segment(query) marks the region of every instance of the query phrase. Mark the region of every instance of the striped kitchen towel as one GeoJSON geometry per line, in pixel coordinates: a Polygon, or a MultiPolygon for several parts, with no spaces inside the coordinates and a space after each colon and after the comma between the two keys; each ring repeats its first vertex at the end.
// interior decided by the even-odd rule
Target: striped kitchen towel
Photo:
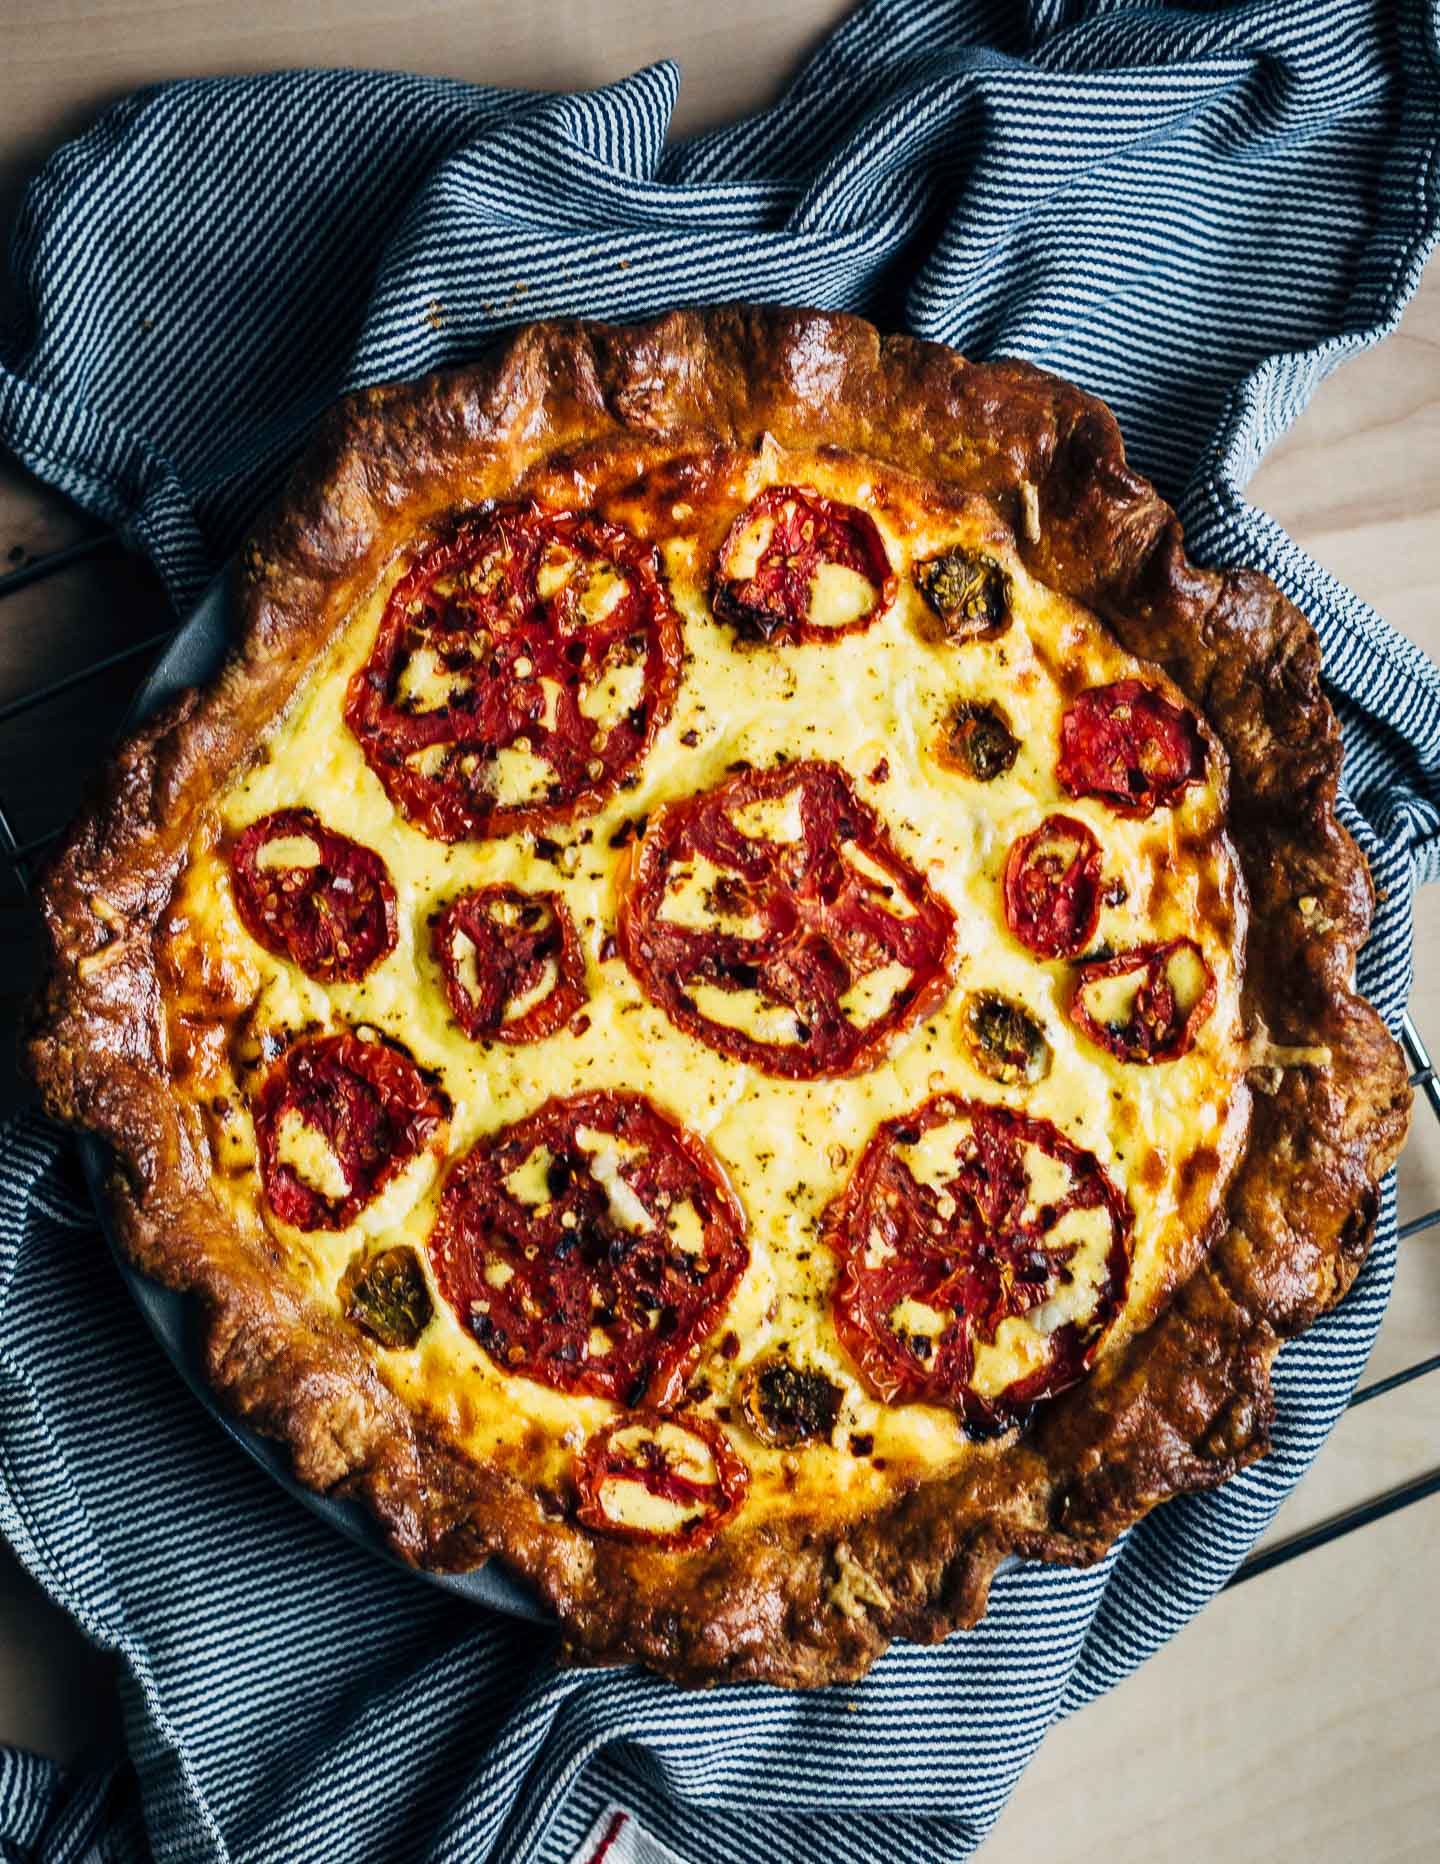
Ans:
{"type": "MultiPolygon", "coordinates": [[[[590,95],[528,95],[395,74],[318,71],[169,85],[134,96],[52,160],[26,196],[12,252],[17,317],[0,345],[0,441],[151,556],[182,611],[231,550],[321,409],[344,389],[465,359],[516,322],[558,313],[630,318],[689,301],[747,298],[853,308],[980,356],[1027,356],[1102,394],[1119,413],[1135,463],[1179,503],[1198,557],[1263,567],[1314,620],[1348,733],[1346,816],[1374,864],[1382,902],[1361,980],[1394,1027],[1408,992],[1414,883],[1440,872],[1440,676],[1420,655],[1245,502],[1245,480],[1327,371],[1393,328],[1436,233],[1440,61],[1435,0],[1156,0],[869,0],[838,30],[774,108],[719,131],[666,144],[679,73],[665,63],[590,95]]],[[[176,1380],[107,1263],[66,1140],[31,1118],[0,1131],[0,1526],[41,1583],[123,1664],[131,1763],[109,1777],[68,1782],[31,1756],[0,1756],[0,1848],[9,1856],[266,1860],[565,1860],[617,1803],[686,1862],[963,1860],[980,1843],[1047,1727],[1126,1675],[1212,1597],[1297,1482],[1347,1399],[1385,1308],[1396,1248],[1392,1189],[1367,1270],[1342,1308],[1280,1355],[1275,1454],[1222,1491],[1165,1507],[1088,1573],[1021,1567],[999,1579],[985,1626],[932,1649],[898,1646],[862,1685],[796,1696],[743,1687],[687,1696],[639,1672],[557,1673],[546,1631],[487,1615],[340,1542],[252,1467],[176,1380]]]]}

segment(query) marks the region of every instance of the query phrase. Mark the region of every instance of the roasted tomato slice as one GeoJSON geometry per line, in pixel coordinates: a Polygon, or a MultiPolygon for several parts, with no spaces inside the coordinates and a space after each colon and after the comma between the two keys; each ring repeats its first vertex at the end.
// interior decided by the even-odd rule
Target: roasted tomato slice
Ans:
{"type": "Polygon", "coordinates": [[[617,922],[620,949],[646,992],[681,1029],[736,1060],[793,1080],[847,1074],[873,1066],[897,1031],[924,1014],[947,989],[955,935],[954,913],[892,844],[882,824],[837,765],[815,761],[741,773],[715,789],[665,806],[651,817],[638,849],[617,922]]]}
{"type": "Polygon", "coordinates": [[[631,1540],[655,1542],[676,1550],[695,1548],[708,1542],[737,1511],[748,1489],[749,1470],[722,1430],[709,1420],[692,1414],[674,1417],[651,1411],[614,1420],[590,1439],[577,1462],[578,1520],[590,1529],[631,1540]]]}
{"type": "Polygon", "coordinates": [[[881,1125],[861,1155],[849,1183],[826,1213],[822,1235],[841,1265],[832,1305],[838,1333],[872,1392],[887,1402],[921,1401],[953,1407],[976,1429],[993,1431],[1077,1380],[1088,1367],[1124,1301],[1129,1273],[1130,1206],[1091,1153],[1068,1141],[1052,1123],[990,1104],[941,1095],[881,1125]]]}
{"type": "Polygon", "coordinates": [[[632,1405],[672,1403],[749,1261],[743,1213],[704,1142],[635,1094],[603,1091],[552,1101],[474,1147],[447,1180],[429,1247],[440,1290],[499,1368],[570,1392],[586,1392],[632,1405]]]}
{"type": "Polygon", "coordinates": [[[442,1151],[451,1107],[445,1092],[405,1052],[383,1041],[365,1041],[349,1033],[300,1041],[286,1050],[262,1083],[251,1104],[264,1194],[277,1217],[303,1231],[343,1229],[423,1149],[442,1151]]]}
{"type": "Polygon", "coordinates": [[[1092,1041],[1124,1061],[1145,1064],[1174,1060],[1187,1052],[1214,1004],[1215,980],[1198,944],[1184,936],[1164,943],[1146,945],[1108,958],[1078,965],[1070,1016],[1092,1041]]]}
{"type": "Polygon", "coordinates": [[[744,639],[793,643],[811,642],[863,631],[882,615],[894,599],[897,583],[883,540],[872,519],[861,509],[827,499],[811,488],[783,485],[766,489],[737,517],[719,551],[712,591],[712,607],[718,617],[734,626],[744,639]]]}
{"type": "Polygon", "coordinates": [[[1205,747],[1194,715],[1140,681],[1126,680],[1082,692],[1065,713],[1060,727],[1059,782],[1068,795],[1100,797],[1119,814],[1145,817],[1158,806],[1174,805],[1186,787],[1204,777],[1205,747]]]}
{"type": "Polygon", "coordinates": [[[397,934],[396,897],[384,860],[370,849],[329,829],[308,808],[290,808],[266,815],[248,826],[228,848],[234,899],[241,919],[250,935],[267,950],[294,963],[317,981],[357,982],[394,948],[397,934]]]}
{"type": "Polygon", "coordinates": [[[519,1045],[539,1040],[561,1028],[587,998],[584,959],[575,925],[562,899],[555,893],[529,893],[508,884],[496,884],[456,897],[432,924],[432,948],[442,973],[447,999],[455,1018],[468,1036],[519,1045]]]}
{"type": "Polygon", "coordinates": [[[389,597],[371,654],[348,688],[344,717],[394,804],[421,830],[442,841],[496,836],[560,820],[597,806],[640,761],[675,697],[682,634],[658,571],[656,553],[622,527],[590,515],[549,512],[532,503],[489,508],[459,522],[447,538],[423,551],[389,597]]]}
{"type": "Polygon", "coordinates": [[[1011,933],[1030,950],[1047,958],[1075,956],[1084,949],[1096,928],[1100,908],[1101,848],[1094,834],[1085,824],[1065,815],[1051,814],[1034,830],[1014,842],[1006,863],[1003,884],[1005,915],[1011,933]]]}

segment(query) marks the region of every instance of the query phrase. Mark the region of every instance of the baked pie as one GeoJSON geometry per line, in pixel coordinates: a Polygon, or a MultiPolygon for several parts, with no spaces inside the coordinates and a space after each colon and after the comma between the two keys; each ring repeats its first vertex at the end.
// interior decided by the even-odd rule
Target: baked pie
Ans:
{"type": "Polygon", "coordinates": [[[1340,745],[1311,629],[1264,577],[1190,565],[1173,512],[1127,467],[1113,418],[1088,395],[1017,361],[980,365],[842,315],[729,306],[631,326],[538,324],[474,367],[354,396],[333,412],[237,561],[235,648],[222,674],[131,737],[42,885],[51,961],[28,1047],[48,1108],[110,1141],[115,1223],[137,1264],[203,1303],[211,1379],[235,1410],[288,1445],[305,1483],[367,1501],[400,1555],[434,1569],[505,1560],[555,1611],[572,1661],[639,1660],[683,1682],[819,1683],[860,1674],[895,1636],[932,1640],[978,1619],[1002,1559],[1090,1562],[1157,1502],[1221,1482],[1266,1450],[1274,1351],[1343,1295],[1363,1259],[1410,1102],[1402,1056],[1352,982],[1372,903],[1365,864],[1334,814],[1340,745]]]}

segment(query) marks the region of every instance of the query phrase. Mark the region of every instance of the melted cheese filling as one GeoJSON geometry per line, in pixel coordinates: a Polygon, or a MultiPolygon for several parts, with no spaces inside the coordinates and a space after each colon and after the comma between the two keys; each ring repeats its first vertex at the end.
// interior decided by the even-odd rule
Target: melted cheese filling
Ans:
{"type": "MultiPolygon", "coordinates": [[[[594,815],[547,829],[562,857],[543,860],[527,836],[443,846],[398,816],[341,719],[346,681],[367,655],[398,564],[354,616],[253,765],[217,802],[221,826],[232,833],[274,809],[302,806],[384,857],[398,895],[397,947],[362,983],[322,985],[256,947],[240,925],[213,832],[198,837],[172,913],[177,949],[224,955],[250,1033],[373,1024],[440,1073],[453,1102],[451,1158],[553,1096],[611,1087],[641,1092],[710,1145],[747,1212],[751,1263],[695,1371],[752,1471],[744,1518],[808,1504],[857,1514],[897,1484],[994,1452],[969,1441],[948,1409],[873,1400],[838,1341],[828,1309],[837,1266],[817,1239],[818,1221],[878,1123],[944,1091],[1024,1109],[1090,1150],[1129,1197],[1136,1221],[1129,1298],[1107,1348],[1150,1320],[1183,1272],[1241,1146],[1248,1117],[1240,1002],[1244,906],[1214,784],[1192,786],[1177,806],[1136,821],[1058,791],[1055,748],[1067,691],[1137,675],[1165,688],[1164,675],[1131,659],[1093,616],[1030,578],[990,512],[944,508],[926,488],[875,467],[831,456],[786,456],[775,447],[725,465],[715,508],[738,511],[767,484],[793,480],[872,511],[900,580],[893,607],[865,632],[805,646],[740,646],[707,606],[708,564],[691,506],[647,505],[643,489],[596,500],[604,514],[656,538],[684,630],[687,661],[675,707],[634,781],[594,815]],[[959,962],[951,995],[866,1074],[808,1082],[778,1080],[688,1038],[646,999],[611,943],[629,819],[720,782],[740,759],[764,768],[781,756],[833,758],[958,917],[959,962]],[[1186,1057],[1158,1067],[1126,1065],[1085,1040],[1068,1019],[1069,967],[1036,959],[1007,932],[1000,881],[1009,847],[1055,809],[1088,823],[1102,844],[1107,894],[1095,939],[1115,950],[1186,935],[1200,943],[1217,982],[1214,1006],[1186,1057]],[[539,1042],[506,1049],[469,1042],[450,1016],[429,952],[429,917],[461,890],[496,883],[561,894],[582,937],[590,996],[583,1017],[539,1042]],[[750,1435],[732,1398],[749,1361],[780,1349],[836,1380],[845,1394],[832,1442],[780,1453],[750,1435]],[[997,556],[1012,579],[1014,621],[991,641],[936,641],[909,566],[956,543],[997,556]],[[1054,1064],[1036,1086],[1004,1087],[975,1070],[961,1023],[966,992],[996,990],[1023,1002],[1043,1026],[1054,1064]],[[957,700],[999,702],[1021,747],[1012,769],[985,785],[939,767],[931,747],[957,700]],[[873,1455],[851,1454],[852,1434],[873,1439],[873,1455]],[[741,1347],[733,1361],[719,1347],[732,1331],[741,1347]]],[[[380,1376],[470,1453],[536,1481],[563,1482],[583,1438],[616,1415],[615,1406],[507,1374],[489,1358],[435,1290],[435,1318],[413,1350],[373,1349],[380,1376]]],[[[299,1234],[277,1222],[260,1200],[242,1088],[222,1061],[186,1084],[202,1107],[224,1095],[230,1111],[214,1120],[218,1194],[242,1224],[271,1235],[309,1298],[338,1313],[340,1279],[369,1238],[425,1246],[444,1172],[428,1155],[397,1176],[347,1232],[299,1234]]],[[[1091,1311],[1107,1243],[1077,1216],[1072,1281],[1030,1315],[1006,1321],[977,1354],[976,1386],[994,1396],[1045,1360],[1051,1331],[1091,1311]]],[[[756,991],[695,990],[703,1014],[776,1041],[795,1040],[793,1017],[756,991]]],[[[591,1160],[621,1226],[644,1219],[615,1140],[596,1134],[591,1160]]],[[[494,760],[498,799],[525,801],[549,785],[550,766],[518,747],[494,760]]],[[[708,922],[717,873],[679,871],[664,911],[682,925],[708,922]]],[[[794,794],[746,811],[743,832],[782,843],[799,835],[794,794]]],[[[912,1170],[944,1176],[965,1133],[944,1125],[912,1148],[912,1170]]],[[[900,981],[884,966],[850,988],[857,1019],[882,1015],[900,981]]],[[[661,1521],[664,1509],[635,1483],[613,1483],[616,1519],[661,1521]]],[[[548,1160],[541,1150],[512,1174],[517,1197],[543,1203],[548,1160]]],[[[624,579],[589,570],[582,602],[618,601],[624,579]]],[[[814,594],[836,618],[859,592],[823,575],[814,594]]],[[[593,703],[602,722],[631,692],[616,668],[593,703]]],[[[325,1162],[294,1137],[296,1168],[324,1189],[325,1162]]],[[[946,1318],[913,1303],[903,1326],[932,1336],[946,1318]]],[[[556,590],[580,570],[559,551],[540,574],[556,590]]],[[[868,887],[892,884],[859,849],[846,850],[868,887]]],[[[699,1246],[698,1219],[670,1213],[681,1247],[699,1246]]],[[[1031,1196],[1043,1203],[1051,1160],[1035,1155],[1031,1196]]],[[[723,925],[758,935],[741,911],[723,925]]],[[[589,1351],[603,1355],[610,1343],[596,1327],[589,1351]]]]}
{"type": "Polygon", "coordinates": [[[320,850],[313,838],[305,834],[276,836],[266,841],[259,850],[256,859],[256,866],[261,870],[284,868],[311,868],[320,865],[320,850]]]}
{"type": "Polygon", "coordinates": [[[304,1122],[298,1111],[290,1107],[282,1116],[276,1136],[276,1158],[279,1165],[288,1166],[304,1184],[328,1199],[341,1199],[348,1193],[349,1185],[339,1161],[324,1135],[304,1122]]]}
{"type": "Polygon", "coordinates": [[[873,585],[859,572],[841,564],[821,563],[811,581],[809,619],[814,624],[829,628],[841,628],[859,619],[872,608],[877,593],[873,585]]]}
{"type": "Polygon", "coordinates": [[[470,682],[463,673],[451,671],[429,645],[422,645],[409,655],[402,665],[396,687],[397,702],[418,714],[439,711],[463,698],[469,690],[470,682]]]}
{"type": "Polygon", "coordinates": [[[596,725],[596,737],[603,740],[620,720],[639,703],[644,691],[644,662],[639,660],[611,662],[601,680],[583,687],[579,703],[580,713],[596,725]]]}
{"type": "Polygon", "coordinates": [[[493,757],[493,797],[498,806],[509,806],[528,803],[544,796],[554,779],[554,772],[550,764],[518,740],[516,744],[500,748],[493,757]]]}
{"type": "Polygon", "coordinates": [[[674,867],[667,881],[667,891],[659,917],[677,927],[701,930],[717,927],[733,937],[760,938],[765,927],[759,916],[744,910],[725,890],[733,877],[702,854],[674,867]]]}

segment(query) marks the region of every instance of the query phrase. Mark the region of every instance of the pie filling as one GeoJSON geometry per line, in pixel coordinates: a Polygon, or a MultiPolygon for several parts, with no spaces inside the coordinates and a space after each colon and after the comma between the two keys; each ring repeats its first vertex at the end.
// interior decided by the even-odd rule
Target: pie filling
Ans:
{"type": "Polygon", "coordinates": [[[1245,900],[1223,824],[1224,772],[1199,720],[1164,674],[1124,653],[1096,618],[1031,578],[991,510],[841,453],[786,454],[770,442],[753,452],[696,454],[676,504],[674,475],[554,463],[505,504],[457,514],[396,561],[195,838],[167,923],[168,1008],[183,1087],[213,1140],[215,1194],[307,1296],[361,1331],[381,1377],[469,1454],[561,1495],[588,1530],[685,1549],[778,1509],[854,1515],[898,1488],[977,1458],[1149,1321],[1189,1271],[1240,1151],[1248,1112],[1240,1002],[1245,900]]]}

